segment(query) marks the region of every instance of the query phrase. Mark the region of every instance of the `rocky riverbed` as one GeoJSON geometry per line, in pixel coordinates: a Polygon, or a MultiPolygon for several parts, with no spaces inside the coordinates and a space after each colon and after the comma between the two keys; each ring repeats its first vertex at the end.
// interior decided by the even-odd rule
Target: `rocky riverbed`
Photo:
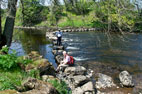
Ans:
{"type": "MultiPolygon", "coordinates": [[[[90,69],[87,70],[86,71],[86,78],[89,74],[90,75],[89,78],[92,84],[93,91],[91,92],[87,92],[87,94],[119,94],[129,94],[136,93],[134,94],[141,93],[141,91],[137,90],[132,91],[135,86],[134,81],[132,75],[130,75],[128,71],[125,71],[120,69],[116,67],[102,66],[101,64],[101,67],[104,69],[100,69],[100,67],[97,68],[97,66],[99,66],[99,65],[95,66],[90,66],[95,68],[91,68],[93,69],[96,68],[94,71],[90,69]],[[115,80],[114,78],[107,75],[106,74],[113,74],[118,76],[118,80],[120,80],[116,83],[113,81],[115,80]],[[91,78],[93,78],[94,76],[95,80],[91,78]],[[91,71],[89,72],[87,72],[89,70],[91,71]],[[103,71],[98,71],[101,70],[103,71]],[[103,72],[104,74],[102,74],[103,72]],[[110,72],[111,71],[113,72],[110,72]]],[[[61,55],[64,49],[64,47],[56,47],[56,36],[55,38],[54,32],[46,33],[46,37],[48,37],[53,43],[53,48],[54,50],[52,51],[55,56],[55,57],[57,64],[60,64],[60,62],[63,58],[63,56],[61,55]]],[[[82,86],[77,87],[75,81],[74,84],[71,84],[74,82],[70,82],[70,79],[68,79],[68,77],[73,72],[68,73],[70,74],[68,75],[66,73],[66,68],[64,72],[65,73],[59,74],[61,78],[62,79],[68,83],[68,84],[71,88],[73,92],[73,94],[86,94],[82,89],[82,86]]],[[[83,78],[85,82],[85,78],[84,75],[82,75],[78,74],[77,78],[78,78],[82,81],[83,78]]],[[[75,80],[76,80],[76,76],[72,77],[71,78],[75,80]]],[[[73,68],[69,69],[72,70],[72,69],[73,68]]],[[[90,85],[86,86],[89,87],[89,86],[90,85]]],[[[73,69],[75,69],[74,67],[73,69]]],[[[76,69],[78,69],[77,67],[76,69]]],[[[68,71],[68,68],[67,69],[68,71]]]]}

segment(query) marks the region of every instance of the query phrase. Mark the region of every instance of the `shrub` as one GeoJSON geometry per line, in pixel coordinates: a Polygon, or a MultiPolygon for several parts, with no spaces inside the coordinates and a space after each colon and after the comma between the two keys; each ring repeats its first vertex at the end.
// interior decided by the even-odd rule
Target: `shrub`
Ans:
{"type": "Polygon", "coordinates": [[[18,63],[20,63],[27,64],[31,62],[31,60],[24,59],[22,58],[18,58],[16,55],[16,51],[13,50],[13,52],[9,54],[9,52],[8,54],[9,48],[6,46],[4,46],[0,51],[1,55],[0,53],[0,68],[4,70],[9,70],[17,68],[19,68],[18,63]]]}
{"type": "Polygon", "coordinates": [[[60,94],[71,94],[71,91],[67,90],[70,88],[68,88],[66,83],[63,81],[59,81],[55,79],[53,80],[49,80],[48,82],[52,84],[58,91],[60,94]]]}

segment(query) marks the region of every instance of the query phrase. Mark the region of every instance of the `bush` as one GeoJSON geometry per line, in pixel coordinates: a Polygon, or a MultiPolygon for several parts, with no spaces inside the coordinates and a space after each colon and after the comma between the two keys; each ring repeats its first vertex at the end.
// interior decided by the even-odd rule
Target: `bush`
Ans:
{"type": "Polygon", "coordinates": [[[12,52],[14,53],[8,54],[7,55],[8,51],[8,47],[4,46],[0,51],[0,52],[4,54],[0,54],[0,68],[5,70],[14,69],[12,68],[17,68],[18,67],[17,62],[17,57],[15,51],[12,52]]]}
{"type": "Polygon", "coordinates": [[[4,70],[11,70],[16,68],[20,68],[19,67],[18,63],[23,63],[24,65],[29,63],[30,62],[32,61],[30,60],[25,59],[21,58],[18,58],[16,55],[16,51],[13,50],[13,52],[9,54],[9,52],[8,54],[9,48],[6,46],[4,46],[0,51],[1,55],[0,53],[0,68],[4,70]]]}
{"type": "Polygon", "coordinates": [[[59,81],[55,79],[53,80],[49,80],[48,82],[52,84],[58,91],[60,94],[71,94],[71,91],[67,90],[70,88],[68,88],[66,83],[63,81],[59,81]]]}
{"type": "Polygon", "coordinates": [[[26,59],[25,59],[21,57],[17,57],[16,54],[16,53],[14,50],[13,53],[8,54],[9,48],[6,46],[4,46],[0,51],[0,92],[1,90],[12,89],[17,89],[18,86],[21,86],[23,79],[30,77],[32,77],[40,79],[39,72],[38,70],[32,70],[29,72],[28,73],[21,69],[21,66],[20,68],[19,63],[21,63],[25,65],[33,61],[26,59]]]}

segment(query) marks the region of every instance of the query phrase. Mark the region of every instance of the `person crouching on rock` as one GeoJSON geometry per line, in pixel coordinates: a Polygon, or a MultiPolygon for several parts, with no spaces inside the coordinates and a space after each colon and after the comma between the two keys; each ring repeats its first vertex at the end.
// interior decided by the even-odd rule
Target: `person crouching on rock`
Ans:
{"type": "Polygon", "coordinates": [[[57,41],[57,45],[60,46],[61,44],[62,37],[62,33],[60,29],[59,29],[57,33],[56,31],[57,41]]]}
{"type": "Polygon", "coordinates": [[[66,51],[63,51],[63,54],[64,58],[62,62],[61,60],[61,64],[57,67],[56,71],[63,70],[67,67],[69,66],[73,66],[74,65],[74,61],[73,57],[68,55],[66,51]]]}

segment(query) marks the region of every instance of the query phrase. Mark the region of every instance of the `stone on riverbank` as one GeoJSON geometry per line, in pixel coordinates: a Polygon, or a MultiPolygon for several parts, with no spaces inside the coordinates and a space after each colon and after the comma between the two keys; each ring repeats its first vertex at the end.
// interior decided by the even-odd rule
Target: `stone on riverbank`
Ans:
{"type": "Polygon", "coordinates": [[[71,66],[66,68],[64,72],[65,74],[70,75],[83,75],[87,72],[86,68],[82,67],[84,66],[80,66],[74,65],[76,66],[71,66]]]}
{"type": "Polygon", "coordinates": [[[34,78],[28,78],[23,84],[26,89],[27,90],[31,90],[29,91],[20,93],[23,94],[60,94],[58,92],[50,83],[41,81],[42,80],[38,80],[34,78]]]}
{"type": "Polygon", "coordinates": [[[55,56],[59,55],[63,55],[62,54],[64,50],[52,50],[52,52],[55,56]]]}
{"type": "Polygon", "coordinates": [[[126,71],[122,71],[119,75],[119,78],[123,86],[132,87],[134,86],[134,84],[132,80],[132,76],[126,71]]]}
{"type": "Polygon", "coordinates": [[[41,57],[37,51],[31,51],[28,55],[23,58],[29,59],[33,61],[37,60],[42,59],[42,55],[41,57]]]}
{"type": "Polygon", "coordinates": [[[47,61],[49,60],[43,59],[39,59],[41,60],[37,60],[27,65],[25,69],[27,71],[29,71],[33,69],[39,70],[41,76],[42,75],[54,75],[55,77],[55,72],[54,67],[47,61]]]}
{"type": "Polygon", "coordinates": [[[74,88],[79,87],[90,81],[91,80],[86,77],[87,76],[82,75],[79,75],[75,76],[67,76],[65,80],[66,80],[66,81],[73,90],[74,88]]]}
{"type": "Polygon", "coordinates": [[[95,94],[94,91],[95,91],[94,88],[93,84],[90,80],[89,82],[85,84],[81,87],[84,92],[86,93],[84,94],[95,94]],[[89,93],[87,93],[87,92],[88,92],[89,93]]]}
{"type": "Polygon", "coordinates": [[[94,87],[92,82],[91,81],[85,84],[81,87],[79,87],[75,88],[72,92],[72,94],[95,94],[95,92],[94,87]]]}
{"type": "Polygon", "coordinates": [[[104,74],[99,73],[98,76],[99,77],[96,83],[96,88],[99,89],[103,88],[103,89],[107,88],[114,87],[116,86],[113,81],[112,78],[104,74]]]}
{"type": "Polygon", "coordinates": [[[53,46],[53,50],[64,50],[64,46],[53,46]]]}
{"type": "Polygon", "coordinates": [[[56,80],[54,79],[58,80],[60,80],[51,75],[43,75],[42,77],[42,81],[48,82],[50,80],[56,80]]]}

